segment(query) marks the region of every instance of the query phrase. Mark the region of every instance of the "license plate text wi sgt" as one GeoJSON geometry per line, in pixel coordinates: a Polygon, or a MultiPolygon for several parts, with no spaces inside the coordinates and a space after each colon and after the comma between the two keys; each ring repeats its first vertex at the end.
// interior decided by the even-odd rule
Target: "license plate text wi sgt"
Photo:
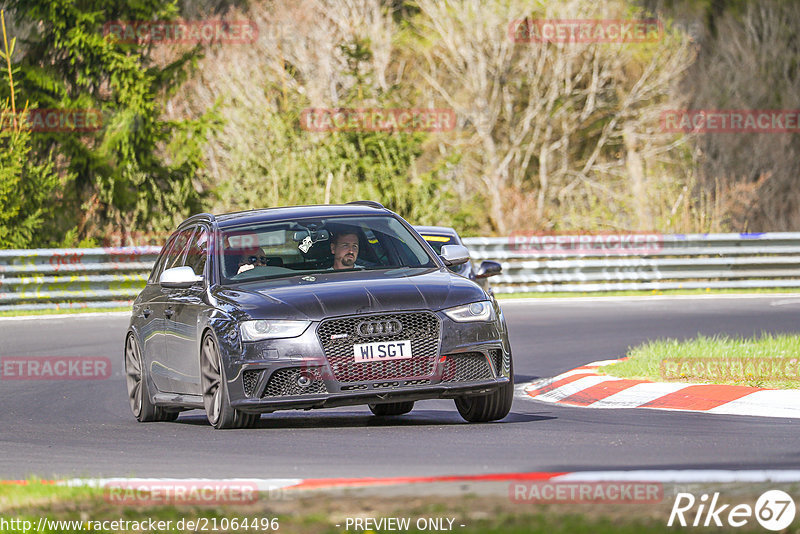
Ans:
{"type": "Polygon", "coordinates": [[[388,341],[357,344],[353,346],[355,362],[361,362],[382,361],[408,359],[412,358],[410,340],[402,340],[398,341],[388,341]]]}

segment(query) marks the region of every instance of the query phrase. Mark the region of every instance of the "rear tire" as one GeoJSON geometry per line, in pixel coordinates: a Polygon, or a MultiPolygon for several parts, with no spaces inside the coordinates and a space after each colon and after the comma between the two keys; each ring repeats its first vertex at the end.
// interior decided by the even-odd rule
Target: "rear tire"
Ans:
{"type": "Polygon", "coordinates": [[[205,334],[201,346],[201,382],[203,393],[203,401],[209,423],[216,429],[250,428],[260,419],[260,414],[250,414],[235,409],[231,406],[222,362],[214,339],[211,334],[205,334]]]}
{"type": "Polygon", "coordinates": [[[467,422],[486,422],[500,420],[507,416],[510,411],[513,400],[514,393],[513,360],[510,363],[509,383],[489,394],[485,395],[466,396],[455,399],[455,403],[459,413],[467,422]]]}
{"type": "Polygon", "coordinates": [[[151,402],[146,370],[139,345],[133,333],[129,333],[126,340],[125,353],[124,357],[125,361],[126,383],[130,406],[133,414],[139,422],[173,421],[177,419],[179,411],[167,411],[162,407],[155,405],[151,402]]]}
{"type": "Polygon", "coordinates": [[[408,401],[406,402],[385,403],[379,404],[369,404],[369,408],[375,416],[394,416],[407,414],[414,408],[414,401],[408,401]]]}

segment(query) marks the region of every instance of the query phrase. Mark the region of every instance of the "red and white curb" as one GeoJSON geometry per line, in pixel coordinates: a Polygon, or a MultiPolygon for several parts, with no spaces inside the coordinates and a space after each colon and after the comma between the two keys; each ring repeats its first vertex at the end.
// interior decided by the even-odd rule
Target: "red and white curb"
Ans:
{"type": "Polygon", "coordinates": [[[439,483],[470,483],[537,481],[564,482],[584,481],[589,482],[614,481],[648,481],[666,483],[733,483],[740,482],[753,483],[768,482],[783,483],[800,482],[800,470],[610,470],[605,471],[551,472],[524,472],[445,476],[417,477],[351,478],[312,478],[308,479],[276,478],[265,479],[245,478],[212,479],[200,478],[179,479],[175,478],[81,478],[58,480],[0,480],[0,485],[33,485],[40,484],[60,486],[105,488],[120,485],[128,487],[159,485],[163,486],[192,484],[200,486],[204,483],[216,485],[249,485],[261,492],[280,490],[316,490],[439,483]]]}
{"type": "Polygon", "coordinates": [[[706,384],[662,383],[644,380],[624,379],[597,373],[599,367],[615,363],[620,360],[604,360],[585,365],[551,378],[544,379],[517,386],[518,397],[563,405],[597,408],[644,408],[680,411],[692,411],[723,414],[762,416],[788,418],[800,418],[800,390],[775,390],[743,386],[706,384]]]}

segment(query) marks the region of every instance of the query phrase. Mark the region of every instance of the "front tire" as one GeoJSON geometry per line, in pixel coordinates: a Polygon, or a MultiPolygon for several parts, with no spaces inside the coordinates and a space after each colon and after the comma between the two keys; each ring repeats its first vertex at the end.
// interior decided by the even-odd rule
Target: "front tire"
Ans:
{"type": "Polygon", "coordinates": [[[378,404],[369,404],[369,408],[375,416],[394,416],[407,414],[414,408],[414,401],[409,401],[407,402],[384,403],[378,404]]]}
{"type": "Polygon", "coordinates": [[[500,420],[507,416],[510,411],[513,400],[514,391],[513,360],[510,363],[509,382],[490,394],[484,395],[466,396],[455,399],[455,403],[459,413],[467,422],[486,422],[500,420]]]}
{"type": "Polygon", "coordinates": [[[139,422],[174,421],[178,416],[178,411],[167,411],[162,407],[156,406],[151,402],[146,371],[140,348],[133,333],[129,333],[126,340],[125,353],[125,361],[126,383],[130,406],[133,414],[139,422]]]}
{"type": "Polygon", "coordinates": [[[201,379],[204,405],[209,423],[216,429],[248,428],[253,426],[260,417],[260,414],[249,414],[235,409],[231,406],[224,371],[218,349],[213,336],[209,333],[204,336],[201,346],[201,379]]]}

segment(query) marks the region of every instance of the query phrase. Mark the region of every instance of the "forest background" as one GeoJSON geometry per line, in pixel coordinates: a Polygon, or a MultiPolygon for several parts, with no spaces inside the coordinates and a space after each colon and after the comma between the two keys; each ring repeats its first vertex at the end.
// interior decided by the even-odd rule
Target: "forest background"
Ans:
{"type": "Polygon", "coordinates": [[[786,0],[390,0],[161,1],[157,0],[0,0],[5,20],[0,107],[0,248],[159,244],[177,222],[198,211],[222,212],[272,206],[377,200],[415,224],[453,225],[463,235],[510,235],[515,233],[788,231],[800,229],[800,137],[797,133],[677,132],[663,128],[663,116],[671,110],[800,110],[800,3],[786,0]],[[312,131],[302,127],[303,112],[309,108],[452,109],[455,126],[441,131],[312,131]],[[624,42],[538,42],[514,37],[515,20],[657,18],[664,28],[658,39],[624,42]],[[114,21],[180,21],[251,23],[257,32],[244,42],[130,42],[107,30],[114,21]],[[100,127],[79,131],[40,131],[23,119],[36,110],[91,110],[100,117],[100,127]]]}

